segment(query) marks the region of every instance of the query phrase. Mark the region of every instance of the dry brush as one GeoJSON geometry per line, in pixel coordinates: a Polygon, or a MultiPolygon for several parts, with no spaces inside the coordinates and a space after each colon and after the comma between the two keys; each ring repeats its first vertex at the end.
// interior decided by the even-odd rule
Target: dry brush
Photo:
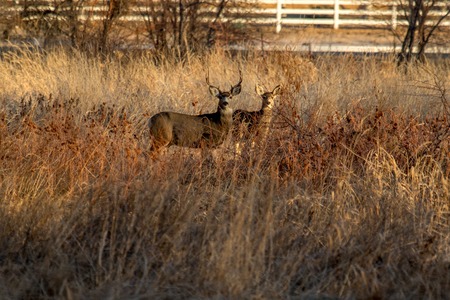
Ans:
{"type": "MultiPolygon", "coordinates": [[[[290,53],[233,55],[217,50],[206,56],[192,57],[184,63],[154,61],[150,56],[97,60],[78,53],[57,52],[43,53],[24,52],[4,57],[0,62],[0,202],[0,290],[6,299],[59,297],[74,299],[101,297],[128,298],[152,297],[156,298],[283,298],[299,296],[303,298],[445,298],[450,287],[449,116],[445,109],[448,101],[445,89],[450,69],[445,61],[429,65],[426,70],[397,71],[394,60],[365,57],[320,57],[311,59],[290,53]],[[272,86],[282,83],[283,89],[274,109],[272,127],[264,143],[243,155],[235,153],[231,138],[221,147],[206,154],[200,150],[172,147],[155,160],[147,158],[148,136],[144,126],[150,115],[166,109],[194,114],[214,111],[216,102],[207,97],[204,66],[209,66],[212,80],[222,85],[234,80],[235,70],[241,67],[244,79],[239,103],[231,103],[236,109],[257,110],[260,100],[253,90],[256,83],[272,86]]],[[[243,146],[251,147],[251,139],[243,146]]]]}

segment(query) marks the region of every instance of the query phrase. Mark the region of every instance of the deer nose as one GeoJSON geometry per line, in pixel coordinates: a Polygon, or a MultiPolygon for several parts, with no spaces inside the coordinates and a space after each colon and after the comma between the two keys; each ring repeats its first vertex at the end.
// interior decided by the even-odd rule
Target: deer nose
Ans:
{"type": "Polygon", "coordinates": [[[228,102],[231,97],[223,97],[221,102],[225,105],[228,105],[228,102]]]}

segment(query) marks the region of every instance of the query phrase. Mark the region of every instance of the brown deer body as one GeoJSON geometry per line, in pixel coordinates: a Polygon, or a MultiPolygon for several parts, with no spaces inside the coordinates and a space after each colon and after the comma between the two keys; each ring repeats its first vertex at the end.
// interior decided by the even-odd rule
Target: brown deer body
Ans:
{"type": "Polygon", "coordinates": [[[219,99],[217,110],[215,113],[196,115],[189,115],[173,112],[161,112],[151,117],[148,124],[152,141],[151,152],[157,151],[161,148],[173,145],[184,147],[198,148],[205,147],[213,148],[222,144],[232,126],[232,109],[229,105],[229,100],[241,92],[242,76],[240,72],[240,77],[239,82],[228,91],[223,92],[218,88],[209,84],[209,75],[206,79],[211,94],[219,99]]]}

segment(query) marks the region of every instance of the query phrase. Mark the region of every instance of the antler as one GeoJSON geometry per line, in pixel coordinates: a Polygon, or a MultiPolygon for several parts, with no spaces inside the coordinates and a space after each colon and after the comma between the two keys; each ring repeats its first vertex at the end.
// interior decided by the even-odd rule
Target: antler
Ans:
{"type": "Polygon", "coordinates": [[[242,73],[240,67],[239,69],[239,74],[240,78],[238,83],[231,88],[233,88],[238,86],[241,85],[243,79],[242,78],[242,73]]]}
{"type": "Polygon", "coordinates": [[[209,86],[211,88],[215,88],[220,91],[221,90],[217,87],[210,84],[209,79],[209,69],[208,69],[206,77],[206,82],[209,86]]]}

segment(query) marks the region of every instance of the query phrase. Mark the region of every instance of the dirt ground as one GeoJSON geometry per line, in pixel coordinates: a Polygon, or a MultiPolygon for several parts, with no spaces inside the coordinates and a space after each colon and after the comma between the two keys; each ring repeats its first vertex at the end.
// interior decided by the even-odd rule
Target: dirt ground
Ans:
{"type": "MultiPolygon", "coordinates": [[[[328,27],[294,27],[284,26],[278,34],[275,31],[275,26],[269,26],[255,30],[250,33],[254,46],[259,47],[262,40],[265,47],[301,49],[306,49],[320,51],[364,51],[370,49],[393,47],[397,47],[401,46],[404,33],[397,32],[398,37],[389,28],[345,28],[335,29],[328,27]]],[[[438,52],[449,53],[450,49],[450,27],[443,30],[437,30],[428,44],[432,47],[437,45],[438,52]]],[[[0,53],[2,47],[9,47],[11,41],[6,42],[0,38],[0,53]]],[[[38,40],[34,39],[24,39],[33,45],[38,40]]],[[[399,31],[404,30],[400,28],[399,31]]]]}
{"type": "Polygon", "coordinates": [[[388,45],[393,43],[395,39],[393,34],[390,30],[382,29],[343,29],[321,28],[283,28],[279,34],[267,32],[267,40],[282,43],[297,42],[310,43],[341,44],[352,45],[388,45]]]}
{"type": "MultiPolygon", "coordinates": [[[[294,44],[337,45],[360,46],[399,46],[404,33],[399,29],[397,32],[398,37],[389,29],[378,28],[364,29],[342,28],[338,29],[314,27],[303,28],[283,27],[280,33],[275,33],[275,28],[269,29],[263,33],[263,39],[269,44],[287,45],[294,44]]],[[[450,48],[450,29],[436,31],[430,41],[430,45],[435,45],[446,48],[450,48]]]]}

